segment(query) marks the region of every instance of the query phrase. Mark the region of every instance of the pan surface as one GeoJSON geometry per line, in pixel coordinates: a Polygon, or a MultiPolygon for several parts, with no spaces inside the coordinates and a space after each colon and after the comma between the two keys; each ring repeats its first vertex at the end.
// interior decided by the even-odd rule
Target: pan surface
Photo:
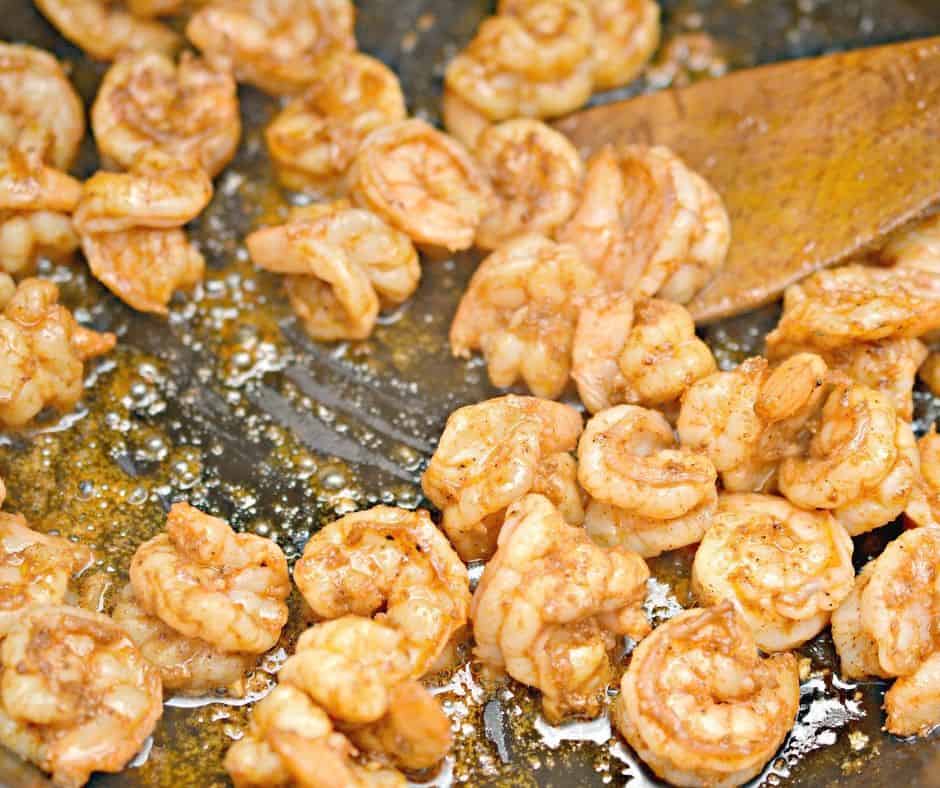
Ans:
{"type": "MultiPolygon", "coordinates": [[[[85,323],[120,333],[119,349],[90,366],[85,403],[70,417],[42,423],[24,434],[0,438],[0,473],[7,481],[10,509],[21,511],[39,528],[78,537],[98,550],[100,561],[86,585],[88,592],[111,594],[126,581],[127,564],[137,545],[161,529],[170,502],[183,499],[228,518],[235,527],[274,537],[293,560],[313,531],[336,516],[380,502],[412,507],[422,503],[419,476],[447,416],[455,407],[494,395],[481,362],[451,360],[446,339],[448,324],[477,257],[426,264],[420,290],[408,305],[383,319],[370,341],[329,346],[310,342],[294,320],[275,276],[253,270],[240,243],[246,231],[284,216],[289,198],[274,185],[260,131],[277,106],[257,91],[241,90],[245,136],[235,162],[217,179],[214,202],[191,229],[210,265],[205,282],[196,292],[174,302],[167,322],[134,313],[93,282],[82,265],[43,267],[85,323]]],[[[603,721],[555,729],[540,723],[533,697],[518,685],[485,686],[469,667],[441,680],[444,703],[455,722],[459,744],[435,784],[564,786],[656,783],[603,721]]],[[[940,786],[940,740],[902,741],[882,732],[881,683],[842,683],[834,673],[834,650],[827,635],[804,646],[801,718],[780,755],[756,782],[768,786],[940,786]]],[[[940,4],[933,0],[664,0],[665,41],[679,34],[708,32],[718,44],[717,54],[731,67],[940,33],[940,4]]],[[[367,0],[357,3],[359,46],[397,69],[412,112],[436,120],[444,64],[470,37],[492,4],[467,0],[367,0]]],[[[248,708],[205,699],[170,702],[150,746],[120,775],[96,777],[94,786],[228,785],[221,763],[225,750],[244,728],[248,708]]],[[[55,33],[27,0],[1,0],[0,38],[37,44],[69,62],[77,88],[89,104],[104,70],[55,33]]],[[[708,328],[707,338],[723,364],[757,353],[777,314],[774,308],[708,328]]],[[[661,620],[691,602],[687,580],[691,551],[680,551],[655,560],[651,615],[661,620]]],[[[47,785],[40,774],[0,750],[0,785],[47,785]]],[[[253,681],[261,692],[297,634],[295,628],[261,667],[253,681]]],[[[893,535],[890,527],[856,541],[856,560],[863,561],[893,535]]],[[[939,407],[925,391],[916,393],[919,427],[933,420],[939,407]]],[[[90,136],[76,174],[87,177],[97,166],[90,136]]],[[[615,95],[627,95],[662,80],[655,72],[615,95]]]]}

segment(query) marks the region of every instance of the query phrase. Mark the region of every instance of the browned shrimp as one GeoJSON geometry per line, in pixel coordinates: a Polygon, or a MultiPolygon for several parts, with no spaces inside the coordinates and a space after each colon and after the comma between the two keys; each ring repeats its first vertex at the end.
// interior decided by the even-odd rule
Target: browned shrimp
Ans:
{"type": "Polygon", "coordinates": [[[658,46],[660,38],[660,7],[654,0],[585,0],[591,12],[596,31],[594,46],[595,65],[594,76],[594,88],[599,91],[618,87],[632,81],[647,63],[658,46]]]}

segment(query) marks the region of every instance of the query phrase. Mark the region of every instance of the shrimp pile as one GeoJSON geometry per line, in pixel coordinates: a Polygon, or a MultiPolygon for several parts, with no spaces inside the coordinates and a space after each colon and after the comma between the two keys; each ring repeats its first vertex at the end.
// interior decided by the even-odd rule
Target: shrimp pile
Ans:
{"type": "Polygon", "coordinates": [[[880,556],[864,567],[852,592],[832,617],[833,638],[841,661],[843,675],[853,679],[869,676],[898,677],[885,696],[886,728],[898,736],[924,735],[940,723],[940,683],[937,679],[940,668],[940,532],[935,526],[907,531],[887,546],[880,556]]]}
{"type": "Polygon", "coordinates": [[[96,332],[78,325],[70,311],[58,303],[59,293],[57,286],[47,280],[25,279],[16,287],[7,275],[0,275],[0,344],[5,348],[0,358],[0,425],[7,427],[23,427],[45,408],[50,407],[63,412],[69,411],[79,400],[83,389],[83,361],[109,352],[117,341],[113,334],[96,332]]]}
{"type": "Polygon", "coordinates": [[[850,592],[854,584],[853,545],[848,534],[828,511],[799,509],[781,497],[753,494],[721,495],[718,511],[708,528],[696,553],[692,573],[692,584],[698,601],[704,605],[713,605],[728,599],[750,628],[758,647],[765,652],[785,651],[796,648],[822,631],[828,623],[832,612],[850,592]]]}
{"type": "Polygon", "coordinates": [[[192,286],[202,279],[205,265],[202,255],[189,241],[181,226],[197,217],[212,196],[212,185],[207,173],[197,165],[175,161],[154,150],[142,151],[130,173],[98,172],[85,182],[82,197],[74,216],[74,224],[81,237],[83,251],[94,276],[116,295],[137,310],[163,315],[175,290],[192,286]]]}
{"type": "Polygon", "coordinates": [[[406,114],[405,102],[397,76],[379,60],[360,53],[343,53],[330,58],[316,78],[276,116],[265,132],[265,139],[279,178],[288,188],[317,196],[336,197],[346,194],[348,171],[363,142],[371,132],[383,126],[405,120],[406,114]]]}
{"type": "Polygon", "coordinates": [[[575,448],[582,429],[582,421],[577,411],[566,405],[536,398],[509,395],[458,409],[450,415],[436,450],[422,479],[422,486],[427,498],[443,512],[441,526],[463,560],[487,559],[493,554],[507,507],[529,493],[539,493],[547,497],[561,510],[566,521],[574,525],[581,524],[584,515],[575,461],[569,453],[575,448]]]}
{"type": "Polygon", "coordinates": [[[619,634],[640,640],[650,629],[642,608],[649,571],[641,557],[621,547],[605,549],[592,544],[583,530],[569,525],[546,497],[532,494],[510,506],[500,533],[497,551],[486,567],[474,595],[471,614],[476,642],[475,654],[483,663],[541,691],[543,714],[554,724],[570,716],[593,717],[601,712],[613,670],[611,660],[619,634]]]}
{"type": "Polygon", "coordinates": [[[730,241],[730,223],[720,197],[708,183],[666,148],[631,145],[615,149],[606,146],[588,161],[583,195],[579,206],[571,219],[558,234],[559,239],[576,245],[612,291],[624,291],[636,297],[658,296],[679,303],[687,303],[724,263],[730,241]]]}
{"type": "Polygon", "coordinates": [[[287,275],[285,281],[288,296],[309,335],[320,340],[365,339],[372,333],[380,308],[400,304],[416,290],[421,274],[417,253],[407,235],[391,227],[371,211],[351,207],[345,200],[329,204],[318,204],[294,209],[290,223],[257,230],[245,239],[252,260],[262,268],[287,275]]]}
{"type": "Polygon", "coordinates": [[[483,261],[475,272],[462,298],[450,330],[450,345],[455,356],[468,358],[472,349],[482,349],[493,385],[506,388],[521,378],[536,396],[552,399],[560,395],[568,383],[575,326],[581,304],[597,283],[593,269],[582,261],[579,251],[571,245],[555,243],[540,235],[525,235],[507,243],[483,261]]]}
{"type": "Polygon", "coordinates": [[[905,510],[905,516],[912,524],[920,526],[940,526],[940,436],[936,431],[936,427],[932,426],[930,431],[918,440],[919,473],[915,480],[914,488],[905,510]]]}
{"type": "Polygon", "coordinates": [[[93,771],[118,772],[137,753],[163,713],[159,673],[145,660],[122,629],[106,616],[72,607],[51,605],[34,607],[19,616],[0,646],[0,743],[50,774],[57,785],[69,787],[84,786],[93,771]]]}
{"type": "Polygon", "coordinates": [[[614,723],[643,761],[662,779],[681,786],[730,786],[744,784],[757,775],[772,757],[793,725],[799,708],[799,684],[797,660],[791,653],[762,658],[744,619],[728,602],[714,607],[684,611],[656,629],[634,651],[613,710],[614,723]]]}
{"type": "Polygon", "coordinates": [[[294,581],[313,612],[320,619],[330,620],[349,615],[372,617],[401,634],[401,646],[407,656],[410,677],[419,677],[434,669],[453,639],[466,625],[470,600],[469,581],[466,568],[424,510],[414,512],[391,507],[379,506],[369,510],[345,516],[321,529],[310,540],[294,569],[294,581]]]}
{"type": "Polygon", "coordinates": [[[670,423],[658,412],[631,405],[621,405],[598,413],[588,423],[578,445],[578,479],[591,498],[585,513],[584,527],[591,537],[605,545],[621,545],[646,557],[700,541],[713,516],[717,503],[717,471],[706,456],[678,446],[670,423]]]}
{"type": "Polygon", "coordinates": [[[333,54],[354,51],[356,44],[354,34],[354,8],[350,0],[212,0],[197,11],[188,22],[185,33],[212,66],[220,70],[230,70],[240,82],[246,82],[274,95],[295,94],[319,77],[324,63],[333,54]]]}
{"type": "Polygon", "coordinates": [[[574,338],[572,356],[572,377],[577,382],[579,397],[592,414],[623,403],[660,408],[668,412],[675,409],[681,395],[696,381],[716,372],[716,364],[709,347],[696,336],[694,323],[688,311],[681,305],[657,299],[642,299],[636,302],[625,293],[599,293],[589,298],[580,313],[574,338]]]}
{"type": "Polygon", "coordinates": [[[130,170],[144,151],[155,150],[178,162],[187,162],[202,167],[211,176],[217,175],[233,157],[242,132],[235,83],[229,74],[215,70],[189,53],[183,53],[177,66],[169,56],[159,52],[140,52],[121,59],[110,68],[103,80],[90,114],[96,142],[103,162],[130,170]]]}

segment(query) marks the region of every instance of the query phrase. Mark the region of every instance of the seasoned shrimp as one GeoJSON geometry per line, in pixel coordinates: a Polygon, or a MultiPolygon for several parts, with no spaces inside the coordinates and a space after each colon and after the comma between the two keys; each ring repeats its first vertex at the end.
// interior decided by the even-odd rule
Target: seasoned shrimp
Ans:
{"type": "Polygon", "coordinates": [[[52,774],[55,784],[76,788],[87,783],[93,771],[118,772],[135,755],[154,728],[162,712],[160,674],[146,662],[124,631],[106,616],[67,606],[41,606],[32,608],[20,616],[0,646],[0,742],[20,756],[52,774]]]}
{"type": "Polygon", "coordinates": [[[269,93],[283,95],[296,93],[319,77],[324,63],[332,54],[355,51],[354,8],[350,0],[213,0],[192,15],[185,33],[211,64],[223,70],[232,69],[238,80],[252,84],[269,93]]]}
{"type": "Polygon", "coordinates": [[[474,274],[462,298],[450,330],[450,344],[454,356],[469,357],[471,350],[480,349],[485,357],[491,382],[498,387],[508,387],[521,378],[536,396],[552,399],[561,395],[568,382],[575,325],[580,307],[597,282],[593,269],[583,262],[577,249],[571,245],[555,243],[540,235],[526,235],[510,241],[483,261],[474,274]]]}
{"type": "Polygon", "coordinates": [[[916,478],[913,492],[905,510],[906,517],[912,524],[920,526],[940,526],[940,436],[936,431],[936,427],[932,426],[930,431],[918,440],[919,466],[919,473],[916,478]]]}
{"type": "Polygon", "coordinates": [[[141,51],[157,51],[169,54],[175,51],[181,43],[179,36],[164,24],[128,11],[119,0],[35,0],[36,5],[43,14],[62,35],[95,59],[107,61],[113,60],[123,53],[141,51]]]}
{"type": "Polygon", "coordinates": [[[417,253],[406,235],[391,227],[370,211],[352,208],[344,200],[328,205],[316,205],[296,210],[289,224],[261,229],[248,236],[246,242],[253,261],[262,268],[285,274],[289,298],[309,334],[319,340],[364,339],[373,331],[380,306],[402,303],[417,289],[421,271],[417,253]]]}
{"type": "Polygon", "coordinates": [[[494,199],[490,208],[483,217],[477,232],[476,244],[480,249],[494,250],[512,238],[532,233],[549,236],[570,218],[577,205],[584,173],[584,165],[576,149],[564,136],[537,120],[515,119],[490,127],[481,136],[475,152],[477,159],[493,186],[494,199]]]}
{"type": "Polygon", "coordinates": [[[198,638],[223,651],[259,654],[275,645],[288,616],[286,600],[291,589],[286,560],[278,546],[271,540],[254,535],[234,533],[225,521],[205,514],[185,503],[176,503],[168,514],[166,531],[141,545],[133,557],[130,568],[130,579],[137,602],[147,612],[157,617],[174,630],[190,638],[198,638]]]}
{"type": "Polygon", "coordinates": [[[332,619],[347,615],[371,616],[401,633],[412,676],[419,677],[429,670],[453,638],[466,624],[470,600],[469,582],[466,568],[424,510],[415,512],[389,507],[379,506],[367,511],[347,515],[321,529],[310,540],[294,569],[294,580],[315,615],[322,619],[332,619]]]}
{"type": "Polygon", "coordinates": [[[301,690],[286,684],[278,686],[254,707],[246,735],[232,745],[226,754],[224,765],[236,788],[259,788],[273,786],[285,788],[406,788],[407,782],[400,772],[354,761],[356,750],[346,737],[335,730],[328,716],[301,690]]]}
{"type": "Polygon", "coordinates": [[[897,736],[928,736],[940,723],[940,651],[935,651],[932,655],[926,658],[914,673],[898,678],[885,696],[886,729],[897,736]]]}
{"type": "MultiPolygon", "coordinates": [[[[437,448],[422,479],[424,493],[443,513],[442,526],[461,558],[467,561],[488,558],[493,554],[506,507],[531,492],[541,493],[561,507],[563,502],[579,496],[576,479],[560,475],[553,476],[551,486],[544,485],[545,475],[540,473],[539,467],[575,449],[582,429],[581,415],[569,406],[536,398],[508,395],[461,408],[450,414],[437,448]]],[[[564,507],[566,517],[579,515],[581,511],[564,507]]],[[[580,519],[568,521],[578,525],[580,519]]]]}
{"type": "Polygon", "coordinates": [[[346,193],[348,172],[363,142],[371,132],[383,126],[404,120],[407,114],[404,99],[398,79],[382,62],[361,53],[342,53],[331,58],[324,66],[321,74],[279,113],[265,131],[265,139],[279,178],[288,188],[326,197],[340,196],[346,193]]]}
{"type": "Polygon", "coordinates": [[[350,172],[350,189],[354,200],[432,251],[445,250],[453,252],[470,248],[482,217],[489,208],[492,194],[488,181],[473,159],[457,141],[438,131],[422,120],[412,119],[377,129],[364,141],[350,172]]]}
{"type": "Polygon", "coordinates": [[[595,90],[607,90],[627,84],[637,76],[655,52],[660,40],[660,6],[652,0],[587,0],[586,4],[591,12],[596,31],[594,45],[595,67],[593,78],[595,90]]]}
{"type": "Polygon", "coordinates": [[[113,334],[96,332],[79,326],[69,311],[58,303],[59,290],[50,280],[25,279],[14,289],[9,279],[0,279],[6,300],[0,320],[0,343],[6,349],[0,358],[0,424],[6,427],[19,427],[28,423],[44,408],[51,407],[63,412],[71,409],[81,396],[83,380],[83,361],[111,351],[117,341],[113,334]]]}
{"type": "Polygon", "coordinates": [[[588,422],[578,448],[579,482],[592,499],[585,514],[585,528],[592,537],[605,544],[622,544],[646,557],[699,541],[710,521],[717,502],[717,472],[708,457],[677,446],[672,428],[660,413],[631,405],[622,405],[600,412],[588,422]]]}
{"type": "Polygon", "coordinates": [[[720,497],[719,508],[697,550],[692,570],[692,586],[698,600],[702,605],[713,605],[729,599],[751,629],[758,647],[765,652],[785,651],[796,648],[824,629],[833,611],[853,589],[855,577],[852,559],[853,544],[848,534],[829,512],[798,509],[781,497],[752,494],[733,494],[720,497]]]}
{"type": "Polygon", "coordinates": [[[620,547],[605,549],[592,544],[582,529],[567,525],[558,510],[542,495],[529,495],[509,507],[496,554],[487,565],[473,597],[472,615],[477,657],[491,667],[505,670],[512,678],[542,691],[542,709],[549,722],[558,722],[569,716],[595,717],[602,710],[606,688],[612,676],[611,656],[618,634],[640,639],[650,630],[642,608],[649,571],[641,557],[620,547]]]}
{"type": "Polygon", "coordinates": [[[582,200],[572,218],[559,232],[559,239],[577,245],[613,291],[623,290],[636,297],[657,295],[683,303],[689,300],[724,262],[730,240],[729,222],[721,200],[711,187],[667,148],[632,145],[616,149],[606,147],[589,159],[582,200]]]}
{"type": "Polygon", "coordinates": [[[935,275],[940,274],[940,215],[936,215],[917,223],[912,227],[906,227],[894,234],[880,251],[879,256],[882,263],[899,267],[919,269],[935,275]]]}
{"type": "Polygon", "coordinates": [[[795,722],[800,700],[797,659],[790,653],[762,658],[744,618],[727,602],[711,608],[686,610],[662,625],[635,649],[621,684],[621,693],[613,707],[613,721],[638,755],[659,777],[674,785],[727,787],[744,784],[757,775],[778,749],[795,722]]]}
{"type": "Polygon", "coordinates": [[[18,146],[38,149],[45,161],[59,170],[67,170],[74,160],[85,131],[84,107],[58,61],[47,52],[30,46],[0,43],[0,145],[7,147],[18,146]]]}
{"type": "Polygon", "coordinates": [[[27,609],[39,605],[56,605],[65,601],[71,579],[89,567],[93,555],[89,549],[61,537],[43,534],[30,529],[23,516],[0,512],[0,638],[4,637],[27,609]]]}
{"type": "Polygon", "coordinates": [[[230,74],[214,70],[201,60],[188,53],[182,55],[177,66],[168,55],[157,52],[140,52],[123,58],[113,65],[105,75],[91,111],[92,126],[99,151],[105,163],[131,169],[144,151],[155,150],[179,162],[192,162],[207,171],[210,176],[218,174],[234,155],[241,133],[241,123],[235,83],[230,74]]]}

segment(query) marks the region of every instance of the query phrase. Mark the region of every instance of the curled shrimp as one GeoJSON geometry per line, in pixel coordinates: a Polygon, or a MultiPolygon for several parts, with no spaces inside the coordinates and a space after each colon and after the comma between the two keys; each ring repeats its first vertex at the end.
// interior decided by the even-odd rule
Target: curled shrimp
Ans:
{"type": "Polygon", "coordinates": [[[936,651],[923,661],[914,673],[898,678],[885,695],[884,706],[886,713],[886,729],[897,736],[926,736],[935,730],[940,721],[940,651],[936,651]]]}
{"type": "Polygon", "coordinates": [[[319,340],[364,339],[372,332],[381,306],[400,304],[417,289],[421,271],[416,251],[406,235],[391,227],[372,212],[350,207],[344,200],[328,205],[315,205],[295,210],[292,221],[285,225],[265,228],[253,233],[245,240],[253,261],[262,268],[285,274],[289,298],[309,334],[319,340]]]}
{"type": "Polygon", "coordinates": [[[578,446],[579,481],[591,499],[585,514],[585,528],[592,537],[605,544],[620,544],[645,556],[653,556],[663,551],[699,542],[710,520],[717,502],[717,472],[706,456],[678,447],[672,428],[660,413],[631,405],[622,405],[600,412],[588,422],[578,446]]]}
{"type": "Polygon", "coordinates": [[[296,93],[319,77],[324,63],[332,54],[355,51],[354,22],[355,10],[350,0],[213,0],[196,12],[187,23],[186,34],[211,64],[223,70],[231,68],[239,81],[250,83],[269,93],[282,96],[296,93]]]}
{"type": "Polygon", "coordinates": [[[528,119],[515,119],[490,127],[481,136],[474,154],[493,186],[494,199],[488,212],[483,216],[477,232],[476,245],[483,249],[496,249],[512,238],[532,233],[549,236],[570,218],[577,205],[584,172],[584,165],[576,149],[563,135],[541,122],[528,119]]]}
{"type": "Polygon", "coordinates": [[[409,662],[411,676],[419,677],[430,670],[453,638],[466,624],[470,599],[469,582],[466,568],[424,510],[414,512],[380,505],[370,510],[348,515],[324,527],[311,538],[294,569],[294,580],[316,617],[329,620],[347,615],[372,616],[400,633],[409,662]]]}
{"type": "Polygon", "coordinates": [[[469,248],[472,244],[482,217],[490,205],[491,189],[487,179],[473,159],[457,141],[438,131],[422,120],[411,119],[375,130],[364,142],[350,172],[350,191],[355,202],[371,210],[394,227],[405,233],[416,243],[437,250],[457,251],[469,248]]]}
{"type": "MultiPolygon", "coordinates": [[[[451,414],[422,480],[424,494],[443,512],[442,527],[463,560],[487,559],[492,555],[507,507],[530,492],[541,493],[560,506],[566,501],[580,498],[574,464],[564,462],[559,465],[554,459],[575,449],[582,429],[581,415],[569,406],[537,398],[508,395],[461,408],[451,414]],[[540,474],[540,468],[547,463],[560,473],[540,474]]],[[[580,509],[565,506],[565,517],[584,515],[580,509]]]]}
{"type": "Polygon", "coordinates": [[[85,131],[84,107],[58,61],[47,52],[27,45],[0,43],[0,145],[7,147],[21,146],[39,150],[47,163],[60,170],[67,170],[73,163],[85,131]]]}
{"type": "Polygon", "coordinates": [[[916,478],[913,492],[905,510],[905,516],[912,524],[920,526],[940,526],[940,436],[936,431],[936,427],[932,426],[930,431],[918,440],[919,472],[916,478]]]}
{"type": "Polygon", "coordinates": [[[136,600],[143,609],[183,635],[202,640],[222,651],[260,654],[276,644],[289,615],[286,600],[291,589],[286,560],[278,546],[271,540],[251,534],[236,534],[225,521],[205,514],[185,503],[176,503],[167,516],[166,531],[141,545],[133,557],[130,568],[130,578],[136,600]]]}
{"type": "Polygon", "coordinates": [[[371,132],[385,125],[403,121],[407,113],[398,77],[380,61],[361,53],[341,53],[329,59],[316,79],[312,82],[277,115],[265,132],[266,143],[281,182],[290,189],[328,197],[340,196],[346,192],[348,172],[363,142],[371,132]]]}
{"type": "Polygon", "coordinates": [[[596,30],[594,45],[595,66],[593,78],[595,90],[608,90],[627,84],[635,78],[653,55],[660,41],[660,6],[652,0],[587,0],[596,30]]]}
{"type": "Polygon", "coordinates": [[[509,507],[496,553],[486,566],[473,597],[472,615],[477,657],[492,668],[503,669],[516,680],[541,690],[543,713],[551,723],[569,716],[595,717],[602,710],[608,683],[612,677],[611,656],[618,634],[640,639],[650,630],[642,608],[649,571],[640,556],[620,547],[605,549],[593,544],[582,529],[567,525],[558,510],[542,495],[529,495],[509,507]]]}
{"type": "Polygon", "coordinates": [[[729,222],[721,200],[710,186],[667,148],[632,145],[616,149],[607,146],[589,159],[582,200],[572,218],[559,233],[559,239],[577,245],[613,291],[623,290],[637,297],[657,295],[680,302],[687,302],[724,262],[730,240],[729,222]]]}
{"type": "Polygon", "coordinates": [[[36,0],[36,5],[43,14],[63,36],[97,60],[111,61],[126,52],[155,51],[171,54],[180,46],[180,37],[165,25],[152,19],[128,11],[121,2],[113,0],[36,0]]]}
{"type": "Polygon", "coordinates": [[[491,382],[497,387],[508,387],[521,378],[536,396],[551,399],[561,395],[569,379],[573,338],[579,308],[596,283],[596,276],[575,247],[556,243],[538,235],[526,235],[510,241],[483,261],[474,274],[462,298],[450,330],[451,350],[456,357],[469,357],[471,350],[480,349],[485,357],[491,382]]]}
{"type": "Polygon", "coordinates": [[[47,406],[63,412],[70,410],[81,396],[85,360],[108,353],[117,341],[113,334],[96,332],[79,326],[70,311],[58,303],[59,292],[56,285],[47,280],[25,279],[14,288],[9,278],[0,279],[4,296],[0,318],[0,343],[5,349],[0,365],[0,423],[6,427],[19,427],[28,423],[47,406]]]}
{"type": "Polygon", "coordinates": [[[634,650],[613,710],[614,723],[642,760],[662,779],[681,786],[730,786],[744,784],[757,775],[778,749],[795,722],[800,700],[797,659],[789,653],[762,658],[744,618],[727,602],[714,607],[686,610],[659,627],[634,650]]]}
{"type": "Polygon", "coordinates": [[[796,648],[816,635],[826,627],[832,612],[852,590],[855,577],[852,561],[853,544],[848,534],[828,511],[799,509],[781,497],[753,494],[733,494],[721,496],[718,510],[698,548],[692,570],[693,591],[702,605],[713,605],[729,599],[751,629],[758,647],[765,652],[785,651],[796,648]]]}
{"type": "Polygon", "coordinates": [[[96,143],[104,161],[123,168],[131,168],[145,151],[154,150],[180,162],[193,162],[214,176],[232,159],[242,132],[235,82],[229,74],[215,70],[189,53],[183,53],[177,66],[168,55],[157,52],[140,52],[120,59],[106,73],[91,111],[91,119],[96,143]]]}
{"type": "Polygon", "coordinates": [[[9,631],[0,648],[0,742],[51,775],[58,786],[83,786],[94,771],[117,772],[137,753],[163,713],[159,673],[147,663],[121,628],[104,615],[66,606],[39,606],[26,611],[9,631]]]}

